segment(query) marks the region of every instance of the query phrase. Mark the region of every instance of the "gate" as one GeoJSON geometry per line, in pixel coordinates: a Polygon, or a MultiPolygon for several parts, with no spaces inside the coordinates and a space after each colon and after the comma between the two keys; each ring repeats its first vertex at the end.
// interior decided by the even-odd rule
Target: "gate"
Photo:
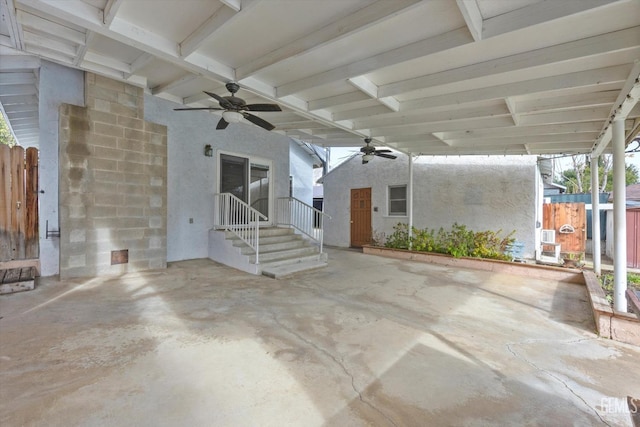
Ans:
{"type": "Polygon", "coordinates": [[[552,203],[543,205],[543,229],[555,230],[555,242],[561,244],[561,252],[585,252],[586,248],[586,212],[584,203],[552,203]]]}
{"type": "Polygon", "coordinates": [[[33,288],[33,278],[39,271],[38,195],[38,150],[34,148],[28,148],[25,153],[24,148],[18,146],[10,147],[0,143],[0,293],[4,293],[33,288]]]}

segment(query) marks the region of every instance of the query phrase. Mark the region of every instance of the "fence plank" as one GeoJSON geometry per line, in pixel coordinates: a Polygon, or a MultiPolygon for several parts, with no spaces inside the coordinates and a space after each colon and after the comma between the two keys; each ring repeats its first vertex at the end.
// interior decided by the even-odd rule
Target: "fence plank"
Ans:
{"type": "Polygon", "coordinates": [[[11,223],[11,211],[10,207],[11,199],[11,164],[10,162],[11,150],[8,145],[0,144],[0,261],[5,261],[10,260],[12,255],[11,246],[11,235],[10,231],[11,223]]]}
{"type": "Polygon", "coordinates": [[[25,242],[24,238],[25,220],[24,193],[25,195],[24,184],[24,148],[15,145],[11,150],[11,203],[10,207],[11,211],[11,239],[12,259],[25,259],[25,242]]]}
{"type": "Polygon", "coordinates": [[[26,172],[25,176],[26,182],[25,188],[26,192],[25,197],[25,217],[26,221],[25,228],[25,254],[26,258],[39,258],[38,207],[38,150],[32,146],[26,150],[26,172]]]}
{"type": "Polygon", "coordinates": [[[584,203],[552,203],[543,205],[543,229],[556,230],[556,242],[561,244],[561,252],[584,252],[586,248],[586,215],[584,203]],[[576,230],[572,233],[560,233],[559,229],[566,224],[570,225],[576,230]]]}

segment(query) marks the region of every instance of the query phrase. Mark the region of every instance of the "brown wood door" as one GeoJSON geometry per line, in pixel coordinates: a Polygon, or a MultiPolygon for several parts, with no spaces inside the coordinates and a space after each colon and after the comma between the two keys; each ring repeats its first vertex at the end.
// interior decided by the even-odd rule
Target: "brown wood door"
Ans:
{"type": "Polygon", "coordinates": [[[556,230],[555,239],[556,243],[561,243],[561,252],[585,252],[586,248],[586,212],[584,203],[553,203],[543,205],[543,229],[556,230]]]}
{"type": "Polygon", "coordinates": [[[350,206],[351,216],[351,222],[350,226],[351,234],[351,247],[360,247],[372,243],[371,214],[371,188],[362,188],[360,189],[351,189],[351,202],[350,206]]]}

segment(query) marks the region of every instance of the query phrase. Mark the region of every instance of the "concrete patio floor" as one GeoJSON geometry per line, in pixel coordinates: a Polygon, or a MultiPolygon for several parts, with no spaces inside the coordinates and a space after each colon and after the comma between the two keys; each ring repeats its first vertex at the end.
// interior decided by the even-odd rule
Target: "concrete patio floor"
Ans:
{"type": "Polygon", "coordinates": [[[629,426],[631,421],[622,404],[626,395],[640,396],[640,348],[596,338],[584,286],[375,257],[348,250],[329,249],[329,267],[283,280],[251,276],[204,259],[174,263],[166,269],[120,277],[60,281],[44,279],[34,291],[0,297],[0,426],[107,426],[318,426],[575,425],[629,426]]]}

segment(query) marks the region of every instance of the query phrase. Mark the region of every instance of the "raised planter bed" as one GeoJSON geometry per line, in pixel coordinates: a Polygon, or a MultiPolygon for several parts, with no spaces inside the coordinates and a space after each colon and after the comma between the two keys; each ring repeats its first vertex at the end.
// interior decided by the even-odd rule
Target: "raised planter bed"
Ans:
{"type": "Polygon", "coordinates": [[[477,269],[480,270],[520,275],[524,276],[584,284],[581,270],[561,267],[513,262],[487,259],[464,257],[456,258],[449,255],[426,252],[419,252],[400,249],[394,249],[377,246],[363,246],[363,252],[368,254],[377,255],[393,258],[426,262],[443,265],[477,269]]]}
{"type": "Polygon", "coordinates": [[[640,346],[640,320],[633,314],[614,311],[606,300],[605,294],[596,275],[591,271],[533,264],[516,263],[504,261],[474,258],[457,258],[447,255],[387,248],[376,246],[363,246],[363,253],[398,259],[418,261],[442,265],[518,275],[543,279],[582,284],[586,285],[597,332],[601,337],[640,346]]]}
{"type": "Polygon", "coordinates": [[[632,289],[627,289],[626,294],[627,294],[627,298],[633,310],[638,318],[640,319],[640,291],[635,291],[632,289]]]}
{"type": "Polygon", "coordinates": [[[584,271],[584,280],[587,287],[597,331],[600,336],[623,342],[640,346],[640,320],[633,314],[614,311],[609,303],[597,277],[592,271],[584,271]]]}

